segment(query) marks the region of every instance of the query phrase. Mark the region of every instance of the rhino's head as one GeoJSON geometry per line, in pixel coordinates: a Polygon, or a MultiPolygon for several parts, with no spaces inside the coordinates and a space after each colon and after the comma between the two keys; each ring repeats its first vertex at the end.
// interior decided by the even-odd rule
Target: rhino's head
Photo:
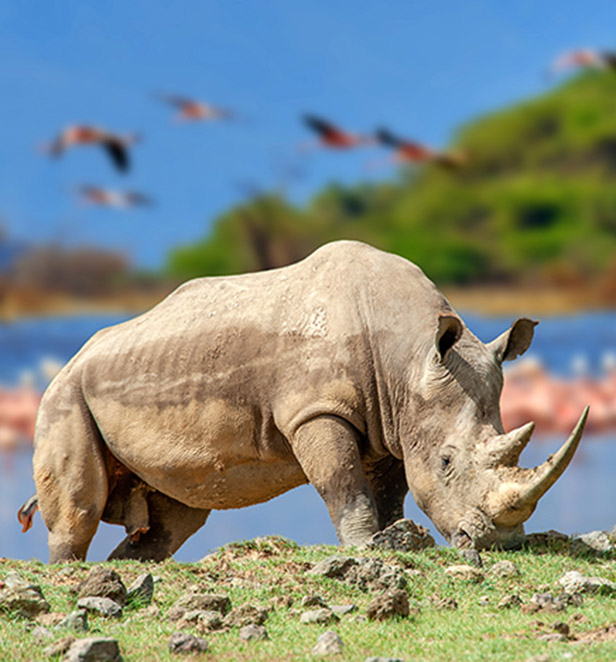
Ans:
{"type": "Polygon", "coordinates": [[[535,424],[531,423],[505,434],[500,415],[499,401],[503,382],[501,362],[513,359],[525,352],[532,340],[535,322],[528,319],[520,319],[494,341],[484,344],[469,332],[456,315],[441,315],[421,373],[413,378],[418,387],[410,398],[406,429],[400,429],[401,448],[408,483],[415,500],[449,542],[458,547],[488,548],[492,546],[516,547],[524,540],[523,522],[529,518],[541,497],[565,470],[579,443],[587,414],[587,408],[571,435],[558,452],[538,467],[530,469],[517,467],[520,454],[530,439],[535,424]]]}

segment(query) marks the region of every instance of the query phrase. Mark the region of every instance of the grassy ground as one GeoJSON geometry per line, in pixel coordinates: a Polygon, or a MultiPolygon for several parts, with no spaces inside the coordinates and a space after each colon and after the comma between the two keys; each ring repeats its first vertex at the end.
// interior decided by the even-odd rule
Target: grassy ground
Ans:
{"type": "MultiPolygon", "coordinates": [[[[238,628],[204,634],[210,643],[209,650],[193,659],[258,661],[317,660],[311,653],[319,635],[329,629],[336,631],[344,641],[344,651],[331,659],[363,662],[368,656],[385,656],[409,661],[522,661],[546,653],[550,660],[606,661],[616,659],[616,627],[611,635],[601,629],[616,622],[616,595],[598,594],[584,596],[584,604],[558,612],[526,613],[524,605],[506,609],[496,607],[504,595],[517,594],[527,606],[534,592],[560,593],[557,581],[567,570],[578,570],[586,575],[616,580],[616,555],[598,556],[571,552],[567,542],[558,548],[530,547],[518,552],[483,552],[484,580],[476,582],[448,576],[445,567],[463,562],[455,550],[436,548],[414,553],[357,550],[323,546],[301,547],[282,539],[268,538],[225,547],[198,563],[161,563],[117,562],[109,563],[121,576],[127,586],[141,573],[151,571],[156,580],[153,608],[126,607],[120,620],[90,616],[90,631],[85,636],[110,636],[118,639],[125,662],[187,659],[168,652],[168,640],[178,627],[165,616],[176,599],[191,586],[197,585],[202,592],[227,594],[235,607],[246,602],[271,609],[266,625],[270,640],[241,642],[238,628]],[[309,575],[306,571],[319,561],[334,554],[375,557],[405,570],[412,615],[379,622],[366,620],[366,605],[375,595],[339,580],[309,575]],[[302,596],[318,593],[329,605],[354,603],[359,610],[328,626],[300,623],[302,596]],[[521,570],[518,577],[502,578],[486,572],[494,562],[509,559],[521,570]],[[553,632],[557,621],[570,624],[572,641],[548,642],[538,637],[553,632]],[[457,609],[445,608],[438,601],[452,597],[457,603],[457,609]],[[291,598],[294,604],[282,605],[291,598]]],[[[11,571],[40,586],[54,613],[74,611],[77,598],[72,588],[87,575],[93,564],[77,563],[48,566],[41,563],[0,559],[0,581],[11,571]]],[[[49,659],[32,633],[34,623],[3,614],[0,618],[0,660],[31,662],[49,659]]],[[[64,630],[53,630],[55,640],[69,634],[64,630]]]]}

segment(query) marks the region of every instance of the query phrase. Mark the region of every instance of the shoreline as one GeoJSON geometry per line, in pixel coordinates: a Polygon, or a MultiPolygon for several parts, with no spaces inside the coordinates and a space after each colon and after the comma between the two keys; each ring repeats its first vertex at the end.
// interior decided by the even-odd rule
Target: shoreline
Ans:
{"type": "MultiPolygon", "coordinates": [[[[521,316],[557,316],[616,310],[616,298],[605,296],[594,288],[539,288],[491,286],[479,286],[467,287],[453,286],[440,288],[455,310],[465,313],[492,316],[516,315],[521,316]]],[[[138,315],[148,310],[165,298],[175,288],[167,288],[154,293],[131,293],[96,299],[81,299],[63,295],[33,296],[23,297],[18,294],[6,294],[0,300],[0,323],[8,323],[28,318],[82,315],[117,314],[138,315]]]]}

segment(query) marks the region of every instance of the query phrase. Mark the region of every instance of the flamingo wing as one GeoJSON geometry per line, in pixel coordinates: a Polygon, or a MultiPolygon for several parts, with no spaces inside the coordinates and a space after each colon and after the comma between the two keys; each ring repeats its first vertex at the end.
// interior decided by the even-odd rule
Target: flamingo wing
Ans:
{"type": "Polygon", "coordinates": [[[119,140],[111,139],[103,142],[102,144],[110,157],[115,167],[122,172],[125,172],[129,170],[129,164],[128,151],[125,144],[119,140]]]}

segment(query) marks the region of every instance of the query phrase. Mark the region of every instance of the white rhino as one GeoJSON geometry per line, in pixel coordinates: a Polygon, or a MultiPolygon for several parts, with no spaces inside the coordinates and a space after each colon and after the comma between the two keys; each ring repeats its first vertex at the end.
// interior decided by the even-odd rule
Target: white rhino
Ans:
{"type": "MultiPolygon", "coordinates": [[[[325,501],[341,544],[356,545],[403,516],[403,501],[408,489],[445,538],[458,547],[514,546],[523,539],[523,525],[541,497],[566,468],[581,438],[586,411],[564,447],[534,470],[518,468],[518,457],[532,435],[533,423],[505,434],[499,412],[503,363],[528,349],[536,322],[521,318],[492,343],[484,344],[469,331],[436,286],[412,262],[354,241],[330,243],[295,265],[255,274],[197,279],[184,284],[146,314],[95,334],[51,383],[42,400],[35,433],[34,473],[38,502],[49,533],[50,562],[84,558],[100,520],[125,525],[128,535],[109,558],[161,559],[170,555],[204,523],[211,509],[237,508],[263,502],[305,483],[312,483],[325,501]]],[[[28,527],[36,499],[19,516],[28,527]]]]}

